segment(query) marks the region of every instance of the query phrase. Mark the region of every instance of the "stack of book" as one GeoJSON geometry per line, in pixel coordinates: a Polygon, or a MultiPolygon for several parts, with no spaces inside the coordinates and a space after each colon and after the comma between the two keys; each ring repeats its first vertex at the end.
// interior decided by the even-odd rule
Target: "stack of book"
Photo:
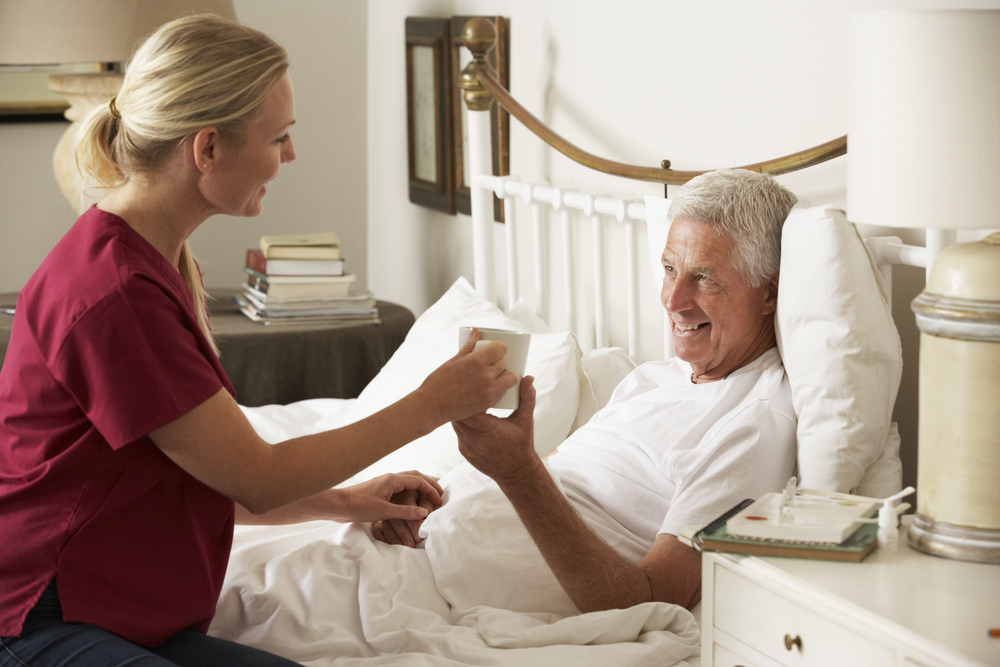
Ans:
{"type": "Polygon", "coordinates": [[[315,322],[378,322],[378,313],[373,295],[369,292],[358,292],[352,289],[356,276],[346,271],[337,236],[332,232],[322,233],[262,236],[259,248],[247,249],[244,269],[247,279],[241,295],[234,297],[242,312],[250,319],[268,324],[315,322]]]}
{"type": "Polygon", "coordinates": [[[702,529],[686,528],[677,538],[700,551],[720,551],[756,555],[860,562],[876,548],[878,526],[872,517],[878,510],[880,500],[838,493],[798,488],[791,497],[787,492],[766,494],[757,501],[745,500],[702,529]]]}

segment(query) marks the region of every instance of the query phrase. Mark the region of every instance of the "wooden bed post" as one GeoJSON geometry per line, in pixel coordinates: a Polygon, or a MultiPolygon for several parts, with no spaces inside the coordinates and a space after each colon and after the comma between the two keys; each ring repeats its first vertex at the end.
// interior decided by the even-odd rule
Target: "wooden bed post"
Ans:
{"type": "Polygon", "coordinates": [[[473,55],[473,60],[465,67],[460,76],[458,85],[464,92],[464,99],[469,111],[467,124],[469,145],[471,210],[473,230],[474,285],[480,296],[496,304],[497,300],[493,240],[493,213],[492,190],[486,189],[477,181],[481,175],[492,175],[490,108],[494,100],[493,96],[480,82],[478,74],[480,70],[486,69],[496,76],[486,59],[487,53],[494,47],[497,36],[493,22],[484,18],[473,18],[466,23],[462,33],[463,42],[473,55]]]}

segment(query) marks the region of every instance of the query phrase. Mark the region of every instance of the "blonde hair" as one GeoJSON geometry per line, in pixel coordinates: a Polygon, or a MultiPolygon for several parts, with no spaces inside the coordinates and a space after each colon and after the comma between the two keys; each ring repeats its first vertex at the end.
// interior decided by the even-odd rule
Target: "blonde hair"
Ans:
{"type": "Polygon", "coordinates": [[[720,233],[728,235],[735,243],[733,261],[744,281],[749,287],[758,288],[780,269],[781,231],[786,218],[797,201],[796,196],[782,186],[770,175],[738,169],[721,169],[703,174],[687,182],[671,200],[667,216],[669,222],[679,218],[709,223],[720,233]]]}
{"type": "MultiPolygon", "coordinates": [[[[212,14],[191,15],[165,24],[144,41],[128,63],[120,93],[107,105],[100,105],[81,120],[75,151],[82,192],[84,179],[92,179],[99,188],[113,189],[126,183],[136,173],[155,173],[186,139],[204,127],[214,126],[225,143],[237,146],[245,140],[248,129],[259,117],[261,106],[288,69],[287,52],[266,34],[212,14]]],[[[208,322],[207,298],[196,261],[186,240],[180,253],[179,270],[194,299],[199,325],[218,353],[208,322]]]]}

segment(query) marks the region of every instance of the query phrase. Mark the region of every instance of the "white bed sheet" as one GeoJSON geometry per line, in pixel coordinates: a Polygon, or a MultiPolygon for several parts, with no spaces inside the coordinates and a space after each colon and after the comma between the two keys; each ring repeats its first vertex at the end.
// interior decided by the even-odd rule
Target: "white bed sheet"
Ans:
{"type": "MultiPolygon", "coordinates": [[[[269,650],[306,665],[393,664],[424,665],[493,664],[518,666],[564,664],[585,665],[698,664],[700,634],[694,615],[679,607],[655,602],[628,609],[577,615],[511,508],[493,483],[463,463],[441,480],[447,487],[445,507],[428,518],[426,548],[411,549],[375,542],[363,526],[318,522],[282,527],[237,527],[231,561],[210,634],[269,650]],[[469,516],[483,520],[474,530],[469,530],[469,516]],[[490,535],[491,544],[483,544],[483,535],[490,535]],[[461,506],[461,513],[446,509],[461,506]]],[[[254,427],[272,442],[348,423],[356,414],[356,400],[318,399],[285,406],[243,408],[254,427]]],[[[422,467],[411,456],[424,457],[427,449],[412,454],[404,448],[396,460],[406,467],[422,467]]]]}

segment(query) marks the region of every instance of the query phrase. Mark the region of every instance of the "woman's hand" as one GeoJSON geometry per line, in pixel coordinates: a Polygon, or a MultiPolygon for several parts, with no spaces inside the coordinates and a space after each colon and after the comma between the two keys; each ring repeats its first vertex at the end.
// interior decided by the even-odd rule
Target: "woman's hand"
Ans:
{"type": "Polygon", "coordinates": [[[422,539],[419,535],[419,531],[425,517],[442,504],[441,498],[442,488],[434,479],[415,471],[410,471],[401,475],[419,475],[432,484],[435,493],[430,494],[419,488],[406,488],[392,495],[390,501],[398,507],[399,516],[387,516],[372,523],[372,533],[374,538],[389,544],[415,547],[422,539]],[[404,508],[408,516],[402,515],[404,508]]]}
{"type": "Polygon", "coordinates": [[[439,415],[440,423],[462,419],[484,412],[498,402],[507,390],[517,384],[517,376],[507,369],[506,346],[498,341],[491,341],[476,351],[475,346],[480,337],[480,330],[473,328],[469,337],[458,353],[428,376],[417,391],[426,401],[431,414],[439,415]]]}
{"type": "Polygon", "coordinates": [[[386,474],[359,484],[341,488],[342,505],[340,515],[342,521],[369,522],[385,520],[422,521],[428,513],[442,504],[441,495],[444,491],[435,479],[416,471],[410,471],[399,474],[386,474]]]}
{"type": "Polygon", "coordinates": [[[330,489],[264,514],[256,515],[249,512],[237,503],[237,523],[252,525],[280,525],[318,520],[333,521],[342,523],[357,522],[365,523],[384,520],[391,520],[414,523],[417,527],[413,532],[414,537],[425,515],[441,505],[443,490],[435,479],[416,471],[409,471],[404,473],[384,475],[356,485],[330,489]]]}

